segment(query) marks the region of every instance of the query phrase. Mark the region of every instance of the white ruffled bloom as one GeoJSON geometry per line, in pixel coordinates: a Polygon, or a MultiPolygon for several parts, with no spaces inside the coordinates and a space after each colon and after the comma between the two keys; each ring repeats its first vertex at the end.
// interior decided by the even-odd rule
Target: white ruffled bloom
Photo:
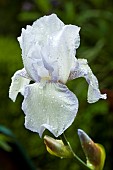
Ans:
{"type": "Polygon", "coordinates": [[[93,74],[87,63],[87,60],[83,59],[79,59],[75,58],[76,50],[79,47],[80,41],[79,33],[80,29],[78,26],[70,25],[65,25],[55,14],[51,14],[53,15],[43,17],[35,21],[32,26],[27,26],[27,29],[22,29],[22,33],[18,40],[20,44],[22,51],[22,56],[24,67],[23,69],[16,72],[12,78],[12,81],[9,92],[9,96],[14,102],[17,96],[20,91],[24,97],[24,100],[22,104],[22,109],[25,114],[25,127],[31,130],[31,131],[38,132],[41,137],[45,129],[47,129],[57,137],[63,133],[73,122],[78,110],[78,101],[76,96],[65,85],[67,81],[80,77],[85,77],[85,78],[89,85],[88,94],[88,102],[91,103],[98,101],[101,98],[105,99],[106,95],[101,94],[98,88],[98,82],[96,78],[93,74]],[[30,84],[31,79],[35,83],[30,84]]]}

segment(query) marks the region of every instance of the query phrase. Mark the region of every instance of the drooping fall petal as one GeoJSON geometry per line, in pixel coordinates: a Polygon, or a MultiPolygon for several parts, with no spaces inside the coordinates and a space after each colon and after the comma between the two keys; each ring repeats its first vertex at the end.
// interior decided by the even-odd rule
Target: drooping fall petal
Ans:
{"type": "Polygon", "coordinates": [[[72,123],[73,122],[78,110],[78,101],[75,95],[70,91],[68,89],[66,86],[59,83],[48,83],[44,86],[41,85],[41,83],[36,83],[26,86],[24,96],[24,100],[22,106],[22,108],[26,116],[25,117],[25,127],[35,132],[38,132],[41,137],[45,129],[47,129],[57,137],[63,133],[72,123]]]}
{"type": "Polygon", "coordinates": [[[79,59],[75,62],[75,66],[70,74],[69,80],[70,79],[74,79],[80,77],[84,77],[89,85],[88,90],[88,101],[89,103],[93,103],[97,101],[102,98],[102,99],[106,99],[106,94],[101,94],[99,88],[98,81],[96,77],[93,73],[89,66],[88,65],[87,60],[85,59],[79,59]]]}
{"type": "Polygon", "coordinates": [[[16,72],[15,73],[12,78],[11,86],[10,87],[9,92],[9,96],[13,101],[14,102],[15,101],[17,96],[19,92],[20,92],[22,95],[25,87],[25,86],[29,84],[30,80],[30,78],[27,74],[25,70],[26,69],[21,69],[23,70],[19,70],[16,72]]]}

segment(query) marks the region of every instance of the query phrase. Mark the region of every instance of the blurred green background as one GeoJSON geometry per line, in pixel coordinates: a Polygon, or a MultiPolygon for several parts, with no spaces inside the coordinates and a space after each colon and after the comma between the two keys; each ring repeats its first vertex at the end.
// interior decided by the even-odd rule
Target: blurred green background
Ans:
{"type": "MultiPolygon", "coordinates": [[[[85,0],[87,1],[79,0],[8,0],[0,0],[0,15],[1,19],[0,24],[0,124],[6,127],[12,131],[18,141],[25,150],[23,151],[32,161],[37,170],[80,170],[81,168],[76,162],[75,160],[67,159],[59,159],[48,154],[46,150],[42,139],[39,138],[38,134],[32,132],[24,128],[24,114],[21,109],[21,105],[23,98],[20,94],[14,104],[8,97],[8,92],[12,76],[16,70],[23,68],[21,56],[21,51],[16,38],[21,35],[21,28],[33,23],[33,21],[42,16],[47,14],[56,13],[61,20],[66,24],[74,24],[81,27],[80,35],[81,37],[81,44],[77,52],[77,58],[84,58],[88,59],[89,64],[98,79],[102,93],[106,92],[108,96],[106,101],[101,100],[94,104],[87,104],[87,90],[88,86],[85,80],[82,78],[77,79],[67,83],[67,85],[78,97],[80,105],[78,114],[73,124],[66,132],[67,137],[77,154],[84,160],[85,160],[77,134],[77,129],[80,128],[84,130],[95,142],[100,143],[105,147],[107,156],[104,170],[113,170],[113,164],[112,162],[113,158],[113,0],[85,0]]],[[[17,170],[21,160],[17,161],[17,167],[9,167],[11,160],[7,165],[8,159],[3,153],[11,153],[14,148],[15,141],[9,133],[6,133],[4,129],[2,129],[0,135],[0,158],[3,162],[0,161],[0,170],[17,170]]],[[[13,154],[20,159],[23,158],[16,152],[13,154]]],[[[52,136],[47,130],[44,134],[48,134],[52,136]]],[[[31,169],[30,164],[28,169],[31,169]]],[[[27,160],[28,163],[31,160],[27,160]]]]}

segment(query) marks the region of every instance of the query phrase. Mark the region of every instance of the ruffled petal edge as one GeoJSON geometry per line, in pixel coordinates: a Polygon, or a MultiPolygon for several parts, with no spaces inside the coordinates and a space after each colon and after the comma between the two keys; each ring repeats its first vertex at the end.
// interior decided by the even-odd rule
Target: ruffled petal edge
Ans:
{"type": "Polygon", "coordinates": [[[21,70],[16,71],[12,78],[12,80],[9,90],[9,98],[11,98],[14,103],[19,92],[23,95],[24,92],[23,92],[26,85],[28,85],[30,81],[30,78],[25,69],[24,68],[21,70]]]}
{"type": "Polygon", "coordinates": [[[100,89],[99,91],[99,86],[98,81],[96,77],[93,73],[88,64],[86,59],[78,59],[75,63],[75,67],[73,69],[70,74],[69,79],[70,80],[80,77],[84,77],[89,85],[88,90],[88,97],[87,99],[89,103],[93,103],[99,100],[100,99],[106,99],[107,97],[107,95],[105,94],[101,94],[100,89]]]}

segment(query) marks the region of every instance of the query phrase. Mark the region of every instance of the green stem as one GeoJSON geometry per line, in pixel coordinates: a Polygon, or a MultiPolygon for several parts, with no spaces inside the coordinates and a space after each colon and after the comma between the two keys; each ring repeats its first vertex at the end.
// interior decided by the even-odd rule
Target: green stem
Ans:
{"type": "Polygon", "coordinates": [[[79,158],[75,153],[72,148],[66,137],[64,133],[63,132],[63,136],[62,134],[61,137],[62,139],[65,145],[66,143],[69,147],[74,157],[74,159],[75,157],[77,161],[82,164],[85,168],[90,169],[86,164],[86,163],[79,158]]]}

